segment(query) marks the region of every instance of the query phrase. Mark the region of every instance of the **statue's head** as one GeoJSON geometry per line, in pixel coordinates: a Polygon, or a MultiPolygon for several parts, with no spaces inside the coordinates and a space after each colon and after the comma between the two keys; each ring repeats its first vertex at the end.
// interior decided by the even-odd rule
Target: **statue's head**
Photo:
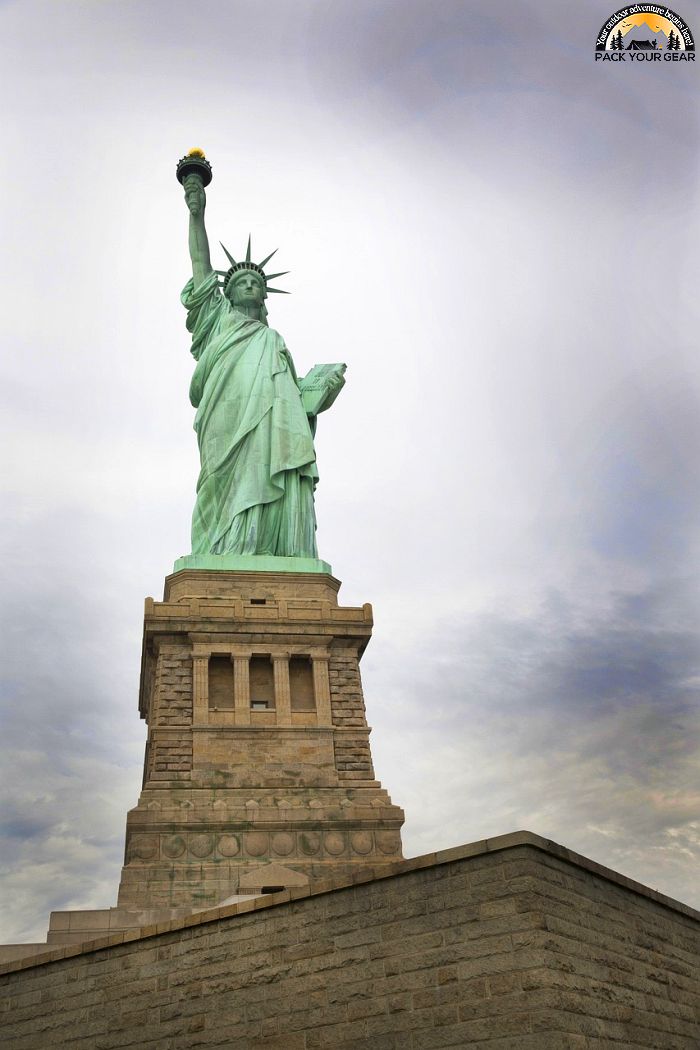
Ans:
{"type": "Polygon", "coordinates": [[[269,292],[281,292],[281,290],[268,287],[268,281],[283,275],[283,273],[266,275],[263,268],[275,252],[270,253],[260,264],[251,261],[251,240],[249,236],[245,262],[237,262],[222,244],[224,250],[231,264],[231,268],[226,272],[217,271],[223,278],[223,288],[224,294],[232,304],[250,315],[254,313],[263,323],[268,315],[264,302],[269,292]]]}
{"type": "Polygon", "coordinates": [[[234,306],[261,306],[267,296],[264,279],[256,271],[245,269],[240,269],[232,275],[225,285],[225,295],[234,306]]]}

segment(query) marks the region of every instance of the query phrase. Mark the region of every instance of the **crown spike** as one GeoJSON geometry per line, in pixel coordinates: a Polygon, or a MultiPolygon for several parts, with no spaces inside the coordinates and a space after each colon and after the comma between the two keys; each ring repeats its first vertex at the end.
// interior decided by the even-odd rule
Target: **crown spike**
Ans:
{"type": "Polygon", "coordinates": [[[291,271],[284,271],[274,274],[266,275],[266,280],[269,281],[277,278],[287,274],[291,271]]]}
{"type": "Polygon", "coordinates": [[[258,264],[262,270],[265,266],[278,250],[276,249],[268,255],[264,260],[258,264]]]}
{"type": "Polygon", "coordinates": [[[220,242],[222,248],[229,260],[232,266],[237,266],[236,261],[223,244],[224,243],[220,242]]]}
{"type": "Polygon", "coordinates": [[[249,237],[247,247],[245,262],[250,264],[251,260],[251,236],[249,233],[249,237]]]}
{"type": "Polygon", "coordinates": [[[274,288],[267,287],[266,290],[269,293],[286,294],[290,294],[288,291],[274,288]]]}

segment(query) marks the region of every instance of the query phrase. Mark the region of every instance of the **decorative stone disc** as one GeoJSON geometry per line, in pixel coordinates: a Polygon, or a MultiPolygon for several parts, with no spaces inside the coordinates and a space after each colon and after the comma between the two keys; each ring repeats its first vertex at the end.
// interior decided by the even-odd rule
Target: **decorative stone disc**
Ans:
{"type": "Polygon", "coordinates": [[[258,832],[253,832],[245,835],[244,841],[245,849],[249,855],[257,857],[262,855],[267,851],[268,845],[268,835],[258,832]]]}
{"type": "Polygon", "coordinates": [[[185,839],[179,835],[175,835],[162,838],[162,851],[165,856],[171,859],[175,859],[179,857],[185,852],[186,846],[185,839]]]}
{"type": "Polygon", "coordinates": [[[156,836],[148,835],[137,835],[130,838],[129,849],[129,853],[130,859],[142,860],[147,861],[155,858],[158,854],[159,844],[156,836]]]}
{"type": "Polygon", "coordinates": [[[309,831],[300,833],[299,838],[300,847],[302,852],[307,855],[314,855],[319,852],[321,845],[321,837],[317,832],[309,831]]]}
{"type": "Polygon", "coordinates": [[[214,846],[214,840],[212,835],[208,834],[196,834],[189,837],[189,849],[191,854],[200,859],[208,856],[212,853],[214,846]]]}
{"type": "Polygon", "coordinates": [[[362,855],[366,855],[371,852],[373,845],[372,833],[368,832],[356,832],[351,835],[351,846],[356,853],[362,855]]]}
{"type": "Polygon", "coordinates": [[[239,853],[240,845],[238,837],[234,835],[222,835],[219,841],[218,849],[222,856],[229,857],[235,856],[239,853]]]}
{"type": "Polygon", "coordinates": [[[274,853],[285,857],[293,851],[295,843],[294,836],[285,832],[273,835],[272,840],[272,849],[274,853]]]}
{"type": "Polygon", "coordinates": [[[380,831],[376,833],[376,840],[378,848],[385,854],[400,853],[400,836],[398,832],[394,831],[380,831]]]}
{"type": "Polygon", "coordinates": [[[336,856],[342,854],[345,849],[345,843],[344,836],[336,832],[330,832],[325,835],[324,841],[324,845],[327,852],[336,856]]]}

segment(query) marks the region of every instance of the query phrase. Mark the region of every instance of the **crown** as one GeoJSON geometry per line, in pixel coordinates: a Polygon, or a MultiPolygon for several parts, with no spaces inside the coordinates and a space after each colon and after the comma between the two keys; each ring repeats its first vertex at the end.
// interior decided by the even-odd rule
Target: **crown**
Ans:
{"type": "Polygon", "coordinates": [[[290,294],[280,289],[268,287],[268,282],[289,272],[285,271],[272,274],[266,274],[263,269],[276,252],[277,248],[258,264],[251,260],[251,239],[249,235],[245,261],[237,262],[221,242],[221,246],[231,264],[230,270],[226,271],[217,270],[216,273],[223,278],[222,285],[224,292],[234,273],[245,270],[254,272],[262,278],[266,293],[290,294]]]}

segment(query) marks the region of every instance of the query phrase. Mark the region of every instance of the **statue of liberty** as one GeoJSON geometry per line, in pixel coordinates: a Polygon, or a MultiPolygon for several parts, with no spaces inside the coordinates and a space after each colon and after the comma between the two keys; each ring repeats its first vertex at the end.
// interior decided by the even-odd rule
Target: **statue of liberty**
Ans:
{"type": "Polygon", "coordinates": [[[298,379],[291,356],[281,336],[267,325],[267,293],[278,291],[267,284],[282,273],[267,275],[264,269],[274,252],[260,263],[252,262],[250,237],[245,260],[237,262],[224,247],[231,267],[226,271],[213,270],[204,218],[206,202],[205,186],[211,179],[211,168],[201,152],[193,150],[177,167],[189,212],[189,247],[193,272],[182,293],[196,366],[190,387],[201,465],[192,524],[192,554],[196,556],[223,555],[258,555],[317,558],[314,490],[318,477],[313,439],[317,415],[331,406],[344,382],[344,364],[316,366],[305,378],[298,379]]]}

